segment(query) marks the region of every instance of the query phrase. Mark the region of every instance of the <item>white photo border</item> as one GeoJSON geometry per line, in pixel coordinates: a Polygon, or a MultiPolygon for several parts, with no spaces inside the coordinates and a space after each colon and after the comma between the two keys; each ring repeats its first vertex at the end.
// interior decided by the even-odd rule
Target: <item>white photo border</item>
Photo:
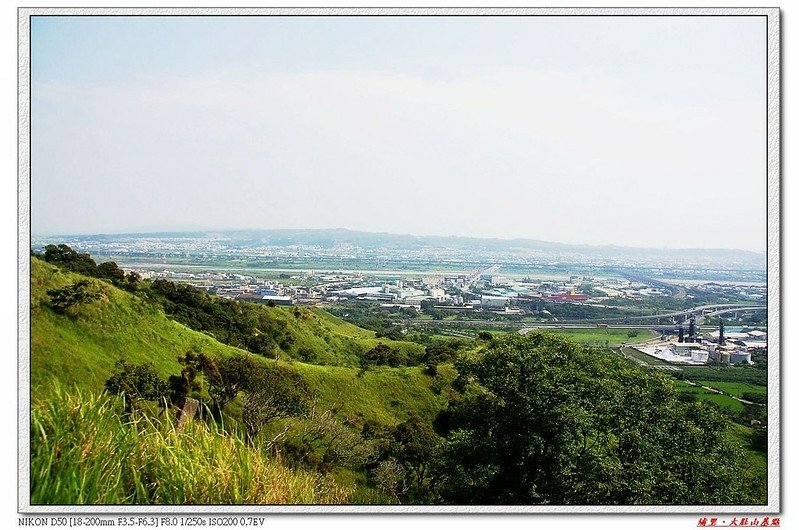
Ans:
{"type": "Polygon", "coordinates": [[[782,336],[780,332],[781,316],[781,152],[780,119],[781,69],[780,8],[439,8],[414,7],[410,8],[184,8],[56,8],[18,7],[18,334],[18,511],[25,514],[110,514],[114,513],[169,514],[335,513],[350,514],[366,513],[385,514],[425,513],[430,514],[462,513],[489,514],[559,513],[568,514],[723,514],[727,513],[776,514],[781,512],[781,352],[782,336]],[[30,505],[30,214],[31,210],[30,121],[31,90],[30,21],[32,16],[373,16],[377,15],[406,16],[754,16],[766,17],[767,157],[767,299],[769,365],[768,370],[768,469],[767,504],[762,505],[514,506],[472,506],[318,505],[202,505],[198,506],[86,505],[30,505]]]}

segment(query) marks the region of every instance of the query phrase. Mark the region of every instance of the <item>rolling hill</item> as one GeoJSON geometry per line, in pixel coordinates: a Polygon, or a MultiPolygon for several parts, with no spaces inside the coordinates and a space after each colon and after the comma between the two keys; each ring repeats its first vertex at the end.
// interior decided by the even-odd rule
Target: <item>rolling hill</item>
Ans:
{"type": "MultiPolygon", "coordinates": [[[[44,392],[55,382],[87,391],[100,392],[114,371],[117,360],[122,359],[134,364],[151,363],[162,378],[179,373],[181,368],[176,358],[191,349],[215,357],[246,353],[172,320],[154,304],[103,281],[67,272],[34,257],[31,264],[31,330],[30,383],[33,397],[44,392]],[[99,299],[60,313],[49,307],[47,291],[63,287],[84,279],[102,294],[99,299]]],[[[377,367],[364,371],[357,367],[359,355],[380,343],[403,350],[421,353],[422,345],[376,338],[374,332],[359,328],[317,309],[299,309],[262,307],[284,323],[295,339],[286,352],[281,350],[278,361],[255,356],[265,363],[276,362],[298,372],[324,407],[335,407],[342,413],[389,425],[398,423],[414,412],[429,421],[447,404],[441,390],[454,376],[454,371],[444,368],[435,378],[424,374],[421,366],[391,368],[377,367]],[[294,359],[297,352],[325,361],[325,365],[308,364],[294,359]]]]}

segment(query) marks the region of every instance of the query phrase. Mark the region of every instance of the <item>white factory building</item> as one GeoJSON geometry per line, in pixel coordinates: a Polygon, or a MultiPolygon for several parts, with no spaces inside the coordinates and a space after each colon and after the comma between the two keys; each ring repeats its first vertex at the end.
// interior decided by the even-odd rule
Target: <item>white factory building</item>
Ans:
{"type": "Polygon", "coordinates": [[[509,297],[497,296],[481,295],[481,306],[483,309],[494,310],[504,310],[509,304],[509,297]]]}
{"type": "Polygon", "coordinates": [[[680,343],[678,342],[673,344],[671,348],[674,352],[674,354],[681,357],[688,358],[694,363],[706,363],[708,360],[708,355],[709,353],[705,346],[701,343],[691,342],[686,342],[680,343]]]}

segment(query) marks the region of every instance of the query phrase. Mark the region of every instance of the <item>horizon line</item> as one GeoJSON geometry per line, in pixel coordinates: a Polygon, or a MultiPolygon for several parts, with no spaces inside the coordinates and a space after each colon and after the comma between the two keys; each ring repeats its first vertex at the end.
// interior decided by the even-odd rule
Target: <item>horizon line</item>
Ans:
{"type": "Polygon", "coordinates": [[[31,239],[40,238],[103,236],[148,235],[155,235],[168,233],[183,234],[210,232],[255,232],[302,231],[306,232],[339,231],[368,234],[395,236],[404,236],[424,238],[444,238],[501,241],[509,242],[518,241],[524,241],[569,247],[619,248],[628,250],[669,251],[700,250],[745,252],[766,255],[768,249],[758,250],[728,247],[662,247],[627,245],[612,243],[570,243],[525,237],[470,236],[449,234],[420,234],[362,230],[341,227],[327,228],[197,228],[157,229],[148,228],[119,230],[106,232],[97,232],[83,231],[71,233],[30,233],[31,239]]]}

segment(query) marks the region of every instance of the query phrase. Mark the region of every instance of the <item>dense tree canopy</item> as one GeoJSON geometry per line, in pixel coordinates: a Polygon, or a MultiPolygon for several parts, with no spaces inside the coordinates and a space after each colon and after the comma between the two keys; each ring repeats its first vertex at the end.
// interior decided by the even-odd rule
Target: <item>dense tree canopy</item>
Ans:
{"type": "Polygon", "coordinates": [[[744,504],[748,501],[743,482],[742,453],[727,437],[728,421],[704,404],[680,402],[672,382],[666,376],[647,372],[606,351],[584,349],[571,341],[543,333],[532,333],[526,337],[510,336],[492,341],[483,351],[461,358],[457,364],[463,396],[449,411],[447,440],[438,459],[438,492],[446,503],[495,504],[744,504]]]}
{"type": "Polygon", "coordinates": [[[66,244],[54,245],[50,244],[45,247],[43,254],[33,254],[63,269],[89,276],[104,279],[121,288],[131,291],[135,291],[141,278],[139,274],[132,272],[126,273],[113,261],[105,262],[97,265],[88,253],[79,253],[66,244]]]}
{"type": "Polygon", "coordinates": [[[55,264],[69,270],[89,276],[95,276],[97,273],[97,266],[95,262],[88,253],[78,253],[66,244],[52,245],[46,245],[44,252],[44,258],[47,262],[55,264]]]}

